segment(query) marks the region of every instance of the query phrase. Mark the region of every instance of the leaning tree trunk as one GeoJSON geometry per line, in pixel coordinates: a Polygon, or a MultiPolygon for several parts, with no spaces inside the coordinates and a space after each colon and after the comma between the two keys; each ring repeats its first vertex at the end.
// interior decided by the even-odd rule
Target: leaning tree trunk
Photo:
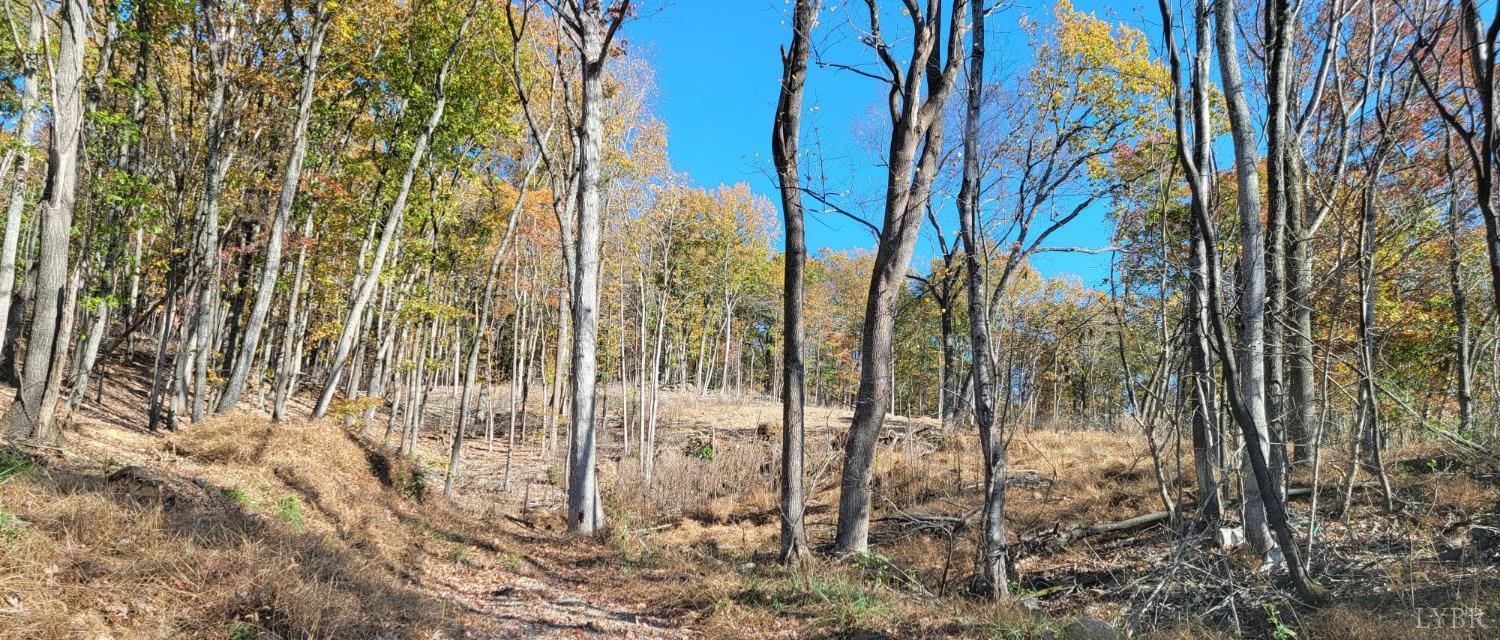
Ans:
{"type": "Polygon", "coordinates": [[[1218,293],[1215,233],[1209,213],[1209,184],[1212,176],[1211,155],[1212,132],[1209,116],[1207,77],[1213,45],[1210,29],[1212,11],[1209,0],[1197,0],[1194,17],[1196,46],[1191,77],[1192,141],[1188,137],[1187,106],[1182,89],[1182,67],[1175,39],[1171,7],[1167,0],[1160,0],[1159,8],[1163,21],[1163,39],[1167,49],[1173,86],[1172,99],[1174,134],[1177,158],[1188,179],[1193,217],[1190,238],[1191,285],[1189,311],[1192,315],[1189,324],[1193,416],[1192,437],[1196,478],[1199,489],[1202,515],[1211,520],[1221,517],[1220,462],[1222,447],[1218,422],[1217,390],[1214,385],[1211,338],[1213,334],[1218,293]]]}
{"type": "Polygon", "coordinates": [[[48,154],[48,178],[39,211],[40,228],[35,305],[19,387],[15,400],[4,414],[4,435],[44,443],[57,443],[62,437],[54,416],[60,392],[61,374],[66,365],[74,292],[69,280],[69,245],[77,183],[83,112],[81,85],[87,37],[87,9],[82,0],[64,0],[60,9],[58,51],[52,66],[52,89],[54,93],[48,154]]]}
{"type": "Polygon", "coordinates": [[[329,23],[329,15],[319,0],[313,9],[315,15],[307,49],[303,58],[297,117],[292,132],[292,146],[285,169],[276,211],[267,238],[265,263],[240,345],[227,382],[216,406],[216,412],[225,412],[234,408],[241,397],[249,376],[279,277],[284,235],[297,193],[307,146],[307,132],[315,90],[321,46],[329,23]]]}
{"type": "Polygon", "coordinates": [[[340,376],[360,332],[364,313],[380,280],[380,275],[394,239],[399,231],[410,190],[416,173],[425,157],[430,140],[441,121],[447,100],[446,87],[450,68],[456,58],[468,26],[478,7],[478,0],[474,0],[463,18],[436,77],[433,109],[422,131],[416,139],[395,198],[387,211],[381,235],[369,270],[356,293],[332,355],[323,389],[313,411],[313,417],[318,420],[325,415],[338,385],[340,376]]]}

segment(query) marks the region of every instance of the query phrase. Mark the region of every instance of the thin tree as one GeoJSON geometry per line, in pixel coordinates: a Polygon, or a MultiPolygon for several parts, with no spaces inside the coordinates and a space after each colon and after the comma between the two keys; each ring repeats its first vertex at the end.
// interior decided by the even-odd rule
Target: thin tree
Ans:
{"type": "Polygon", "coordinates": [[[43,18],[40,4],[32,4],[28,11],[28,36],[24,45],[18,41],[13,44],[22,52],[20,80],[21,86],[20,115],[16,132],[19,139],[19,147],[8,151],[0,177],[14,176],[6,211],[3,236],[0,240],[0,344],[10,345],[8,337],[19,328],[10,324],[16,276],[17,252],[21,231],[21,222],[27,196],[27,177],[31,170],[32,150],[41,125],[40,109],[39,72],[41,64],[41,43],[43,35],[43,18]]]}
{"type": "MultiPolygon", "coordinates": [[[[517,198],[510,212],[504,235],[492,256],[484,284],[484,288],[476,321],[471,332],[471,341],[467,350],[459,410],[459,421],[452,441],[448,470],[445,476],[443,497],[451,497],[453,487],[459,475],[462,444],[471,420],[470,408],[477,383],[479,372],[479,356],[485,332],[490,325],[490,314],[494,301],[498,274],[514,236],[516,223],[524,207],[530,183],[541,163],[541,155],[537,154],[528,164],[517,185],[517,198]]],[[[536,142],[539,147],[546,147],[551,134],[550,127],[543,139],[536,142]]]]}
{"type": "Polygon", "coordinates": [[[1486,25],[1476,0],[1459,0],[1458,16],[1453,16],[1446,3],[1437,15],[1437,25],[1430,31],[1420,30],[1411,51],[1411,57],[1421,57],[1413,66],[1424,90],[1437,109],[1441,118],[1458,139],[1469,164],[1476,193],[1476,203],[1483,219],[1492,293],[1500,309],[1500,217],[1495,200],[1495,173],[1500,154],[1500,137],[1497,133],[1497,85],[1495,50],[1500,31],[1500,14],[1494,15],[1486,25]],[[1467,70],[1459,69],[1462,80],[1458,91],[1444,93],[1421,62],[1438,54],[1436,47],[1440,39],[1433,34],[1446,32],[1450,20],[1455,20],[1467,70]]]}
{"type": "Polygon", "coordinates": [[[793,13],[793,33],[790,47],[780,54],[783,70],[780,93],[772,129],[772,151],[778,179],[785,225],[786,251],[784,263],[782,400],[783,408],[782,442],[780,558],[784,562],[802,558],[808,551],[804,518],[806,498],[804,484],[804,430],[805,378],[803,358],[805,323],[803,315],[806,250],[798,160],[801,114],[811,35],[822,0],[797,0],[793,13]]]}
{"type": "MultiPolygon", "coordinates": [[[[267,238],[265,261],[249,317],[245,326],[242,342],[237,351],[230,375],[216,406],[216,412],[227,412],[238,404],[250,374],[280,272],[284,236],[297,194],[307,147],[307,133],[316,86],[321,48],[332,15],[323,0],[316,0],[311,8],[312,24],[300,63],[302,75],[296,119],[292,129],[291,148],[285,167],[277,206],[267,238]]],[[[295,40],[302,40],[302,32],[295,25],[295,17],[288,3],[286,19],[295,40]]]]}
{"type": "Polygon", "coordinates": [[[402,219],[415,175],[426,156],[426,152],[435,131],[442,119],[447,100],[446,86],[452,64],[458,56],[466,31],[480,4],[479,0],[473,0],[461,21],[434,80],[434,105],[423,129],[417,137],[395,197],[387,211],[382,231],[370,267],[354,297],[331,358],[324,387],[313,410],[313,418],[324,417],[338,386],[340,377],[361,331],[366,309],[380,281],[380,275],[402,223],[402,219]]]}
{"type": "Polygon", "coordinates": [[[982,511],[984,526],[980,565],[985,586],[993,599],[1009,594],[1005,550],[1005,486],[1007,479],[1006,442],[997,428],[994,406],[989,317],[987,313],[984,254],[978,217],[980,191],[979,132],[984,84],[985,44],[984,21],[987,11],[983,2],[973,2],[970,46],[963,139],[963,165],[960,192],[957,201],[965,262],[971,355],[974,418],[978,429],[985,470],[985,497],[982,511]]]}
{"type": "Polygon", "coordinates": [[[1208,239],[1215,236],[1209,212],[1209,198],[1212,169],[1211,143],[1213,138],[1209,113],[1207,78],[1212,49],[1210,0],[1196,0],[1194,15],[1195,49],[1193,53],[1188,100],[1184,100],[1182,85],[1183,66],[1178,49],[1170,0],[1159,0],[1158,5],[1163,21],[1163,39],[1168,55],[1176,157],[1187,178],[1193,219],[1190,232],[1190,276],[1188,336],[1189,346],[1191,396],[1193,411],[1191,433],[1194,455],[1195,478],[1198,485],[1201,515],[1211,521],[1221,517],[1219,410],[1217,406],[1211,343],[1211,306],[1219,294],[1212,274],[1218,273],[1217,255],[1208,239]],[[1191,107],[1191,140],[1188,134],[1189,99],[1191,107]]]}

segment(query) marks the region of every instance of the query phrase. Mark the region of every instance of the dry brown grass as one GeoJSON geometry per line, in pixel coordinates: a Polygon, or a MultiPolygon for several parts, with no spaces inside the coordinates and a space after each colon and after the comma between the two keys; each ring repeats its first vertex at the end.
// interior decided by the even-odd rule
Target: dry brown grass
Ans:
{"type": "MultiPolygon", "coordinates": [[[[779,414],[775,403],[673,395],[664,410],[655,475],[648,490],[635,456],[606,431],[600,474],[610,526],[600,542],[566,537],[555,505],[560,483],[537,481],[561,454],[523,444],[514,488],[503,490],[495,477],[504,456],[472,440],[465,454],[464,511],[422,499],[415,469],[331,423],[270,425],[253,414],[221,417],[163,440],[113,429],[81,433],[70,459],[0,485],[0,510],[28,522],[0,541],[0,636],[227,637],[241,629],[290,637],[417,637],[461,633],[480,609],[517,596],[539,606],[582,597],[673,617],[702,637],[1055,637],[1074,616],[1124,619],[1129,601],[1112,592],[1166,564],[1173,537],[1163,530],[1130,539],[1100,539],[1021,561],[1022,594],[1093,574],[1102,580],[1072,590],[992,604],[968,593],[975,553],[973,528],[951,537],[880,518],[901,513],[975,517],[983,483],[976,438],[967,430],[943,434],[934,420],[889,419],[875,466],[872,553],[847,558],[815,557],[808,565],[784,569],[771,558],[778,542],[778,440],[761,427],[779,414]],[[290,496],[303,514],[301,528],[284,511],[290,496]],[[523,529],[513,527],[522,503],[532,505],[523,529]],[[432,593],[434,583],[458,589],[463,597],[432,593]],[[126,462],[142,469],[109,477],[126,462]],[[511,526],[504,543],[489,534],[511,526]]],[[[1319,611],[1285,609],[1282,618],[1303,637],[1470,637],[1411,631],[1414,606],[1490,606],[1500,599],[1484,567],[1465,565],[1469,579],[1432,560],[1428,536],[1471,514],[1493,513],[1500,498],[1496,485],[1457,473],[1425,473],[1419,465],[1394,477],[1401,497],[1414,506],[1398,522],[1379,519],[1373,493],[1361,493],[1353,524],[1377,523],[1387,559],[1411,542],[1416,559],[1359,577],[1375,595],[1319,611]]],[[[1010,473],[1034,479],[1011,487],[1008,504],[1010,535],[1018,539],[1050,528],[1116,520],[1160,509],[1151,461],[1142,438],[1127,431],[1039,430],[1017,434],[1010,447],[1010,473]]],[[[809,531],[815,546],[832,538],[842,452],[835,441],[847,428],[849,411],[817,407],[808,418],[809,531]]],[[[1137,628],[1141,638],[1268,636],[1267,616],[1255,606],[1237,612],[1240,621],[1167,619],[1160,628],[1137,628]]],[[[1330,520],[1325,512],[1323,543],[1343,554],[1359,554],[1368,528],[1330,520]]],[[[1343,480],[1337,452],[1330,452],[1321,476],[1326,486],[1343,480]]],[[[447,444],[431,433],[418,452],[436,460],[447,444]]],[[[1413,447],[1392,453],[1392,460],[1441,453],[1413,447]]],[[[505,637],[552,627],[509,627],[505,637]]]]}
{"type": "Polygon", "coordinates": [[[452,625],[453,605],[412,588],[408,580],[422,571],[423,550],[437,543],[431,531],[467,525],[440,507],[417,502],[419,483],[405,464],[327,422],[275,424],[244,414],[215,418],[177,434],[155,455],[164,461],[112,468],[73,457],[32,465],[0,484],[0,509],[11,522],[0,545],[0,636],[22,638],[130,637],[149,638],[184,637],[427,637],[452,625]]]}
{"type": "MultiPolygon", "coordinates": [[[[654,593],[653,602],[689,610],[689,625],[711,637],[772,637],[792,631],[812,637],[1055,637],[1072,617],[1133,618],[1128,599],[1112,593],[1170,563],[1174,537],[1162,529],[1131,539],[1105,538],[1021,559],[1021,599],[999,606],[965,595],[973,577],[974,530],[952,536],[914,529],[880,517],[903,513],[976,518],[983,476],[976,437],[965,430],[945,434],[928,421],[914,421],[916,437],[908,438],[905,418],[890,420],[875,463],[872,485],[875,513],[870,554],[848,559],[819,558],[806,570],[779,568],[772,556],[778,541],[776,441],[765,438],[768,403],[714,407],[713,401],[699,399],[671,406],[661,433],[668,444],[659,456],[651,492],[642,491],[633,457],[621,462],[614,491],[607,499],[629,524],[616,530],[618,560],[671,589],[654,593]],[[1021,607],[1026,593],[1073,581],[1096,580],[1097,587],[1065,588],[1028,610],[1021,607]],[[707,437],[711,428],[717,441],[713,460],[691,455],[682,444],[707,437]]],[[[1016,434],[1009,447],[1010,474],[1029,478],[1010,488],[1007,509],[1011,538],[1024,538],[1055,528],[1116,521],[1162,509],[1152,460],[1143,437],[1128,430],[1037,430],[1016,434]]],[[[1495,607],[1494,579],[1465,578],[1435,562],[1422,538],[1469,514],[1494,513],[1500,494],[1494,483],[1455,473],[1431,473],[1392,471],[1398,494],[1412,506],[1388,531],[1407,531],[1419,544],[1412,574],[1394,567],[1381,582],[1357,582],[1358,589],[1390,592],[1415,585],[1430,585],[1433,606],[1495,607]]],[[[1410,601],[1362,599],[1318,612],[1278,606],[1283,624],[1303,637],[1472,637],[1447,631],[1414,630],[1410,601]]],[[[842,450],[834,442],[847,427],[847,412],[822,408],[808,423],[809,531],[815,546],[833,538],[842,450]]],[[[1358,523],[1380,519],[1378,494],[1365,489],[1356,498],[1356,512],[1346,521],[1331,517],[1336,491],[1324,490],[1320,510],[1321,545],[1377,563],[1399,538],[1364,540],[1358,523]]],[[[1256,603],[1224,619],[1227,609],[1211,621],[1167,616],[1162,625],[1136,628],[1142,638],[1270,637],[1276,631],[1271,616],[1256,603]]],[[[1330,447],[1322,464],[1322,486],[1336,487],[1344,480],[1341,456],[1330,447]]],[[[1408,447],[1390,451],[1390,460],[1441,455],[1436,448],[1408,447]]],[[[1180,504],[1194,503],[1193,487],[1170,483],[1169,492],[1180,504]]],[[[1311,476],[1304,466],[1295,472],[1291,484],[1306,487],[1311,476]]],[[[1306,501],[1292,508],[1305,515],[1306,501]]]]}

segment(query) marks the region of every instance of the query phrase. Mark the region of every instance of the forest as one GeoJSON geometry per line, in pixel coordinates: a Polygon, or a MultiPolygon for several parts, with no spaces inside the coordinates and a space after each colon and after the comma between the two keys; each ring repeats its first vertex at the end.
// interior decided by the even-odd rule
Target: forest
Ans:
{"type": "Polygon", "coordinates": [[[1086,0],[364,0],[0,0],[0,199],[0,384],[0,590],[0,638],[1241,638],[1488,638],[1500,633],[1500,135],[1497,4],[1480,0],[1161,0],[1129,6],[1086,0]],[[651,23],[670,23],[725,47],[768,32],[774,40],[724,53],[774,69],[774,78],[703,64],[697,104],[715,104],[724,141],[677,134],[659,80],[708,50],[669,45],[651,23]],[[710,186],[694,176],[703,147],[727,157],[734,129],[757,136],[743,179],[710,186]],[[763,104],[729,104],[715,92],[751,82],[763,104]]]}

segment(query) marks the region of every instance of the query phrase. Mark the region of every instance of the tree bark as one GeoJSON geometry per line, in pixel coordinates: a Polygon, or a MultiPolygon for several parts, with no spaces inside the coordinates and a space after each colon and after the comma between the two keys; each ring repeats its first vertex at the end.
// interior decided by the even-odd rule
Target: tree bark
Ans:
{"type": "Polygon", "coordinates": [[[980,234],[979,209],[981,171],[979,163],[979,132],[984,84],[984,19],[987,9],[981,1],[972,4],[971,45],[968,71],[963,141],[963,166],[961,188],[957,202],[965,260],[973,384],[974,417],[979,433],[985,470],[985,498],[982,510],[984,525],[980,570],[990,597],[998,599],[1010,593],[1006,564],[1005,487],[1007,479],[1007,443],[997,426],[993,399],[989,316],[987,312],[984,256],[986,255],[980,234]]]}
{"type": "MultiPolygon", "coordinates": [[[[299,93],[298,110],[292,133],[291,150],[285,168],[276,210],[267,239],[265,262],[250,313],[230,374],[216,407],[216,412],[227,412],[237,405],[247,382],[279,276],[284,234],[297,194],[307,147],[307,133],[316,86],[321,47],[328,28],[330,16],[322,0],[317,0],[312,9],[314,16],[306,50],[302,58],[302,81],[299,93]]],[[[288,15],[289,24],[294,16],[288,15]]]]}
{"type": "Polygon", "coordinates": [[[803,559],[809,552],[805,523],[805,386],[803,356],[805,329],[803,310],[806,249],[798,157],[802,105],[812,29],[822,0],[797,0],[793,13],[793,35],[789,51],[784,49],[781,55],[783,72],[779,99],[773,123],[772,150],[778,178],[785,228],[786,245],[783,301],[782,436],[780,559],[784,562],[803,559]]]}
{"type": "Polygon", "coordinates": [[[872,35],[868,39],[892,74],[889,106],[892,129],[887,158],[887,182],[884,217],[868,290],[862,334],[860,379],[842,470],[835,551],[843,554],[867,550],[870,512],[870,481],[876,446],[890,398],[895,303],[904,284],[941,152],[943,132],[940,122],[944,104],[952,88],[961,62],[968,0],[956,0],[952,6],[946,45],[941,47],[941,2],[930,1],[926,11],[910,13],[914,31],[911,57],[903,73],[880,35],[877,0],[867,0],[872,35]]]}
{"type": "MultiPolygon", "coordinates": [[[[1231,0],[1216,0],[1216,39],[1234,151],[1240,224],[1239,317],[1237,354],[1239,378],[1234,381],[1250,422],[1245,425],[1247,463],[1252,449],[1265,455],[1271,451],[1266,415],[1265,370],[1265,331],[1266,269],[1261,220],[1261,197],[1257,168],[1255,136],[1242,78],[1235,32],[1235,6],[1231,0]]],[[[1247,540],[1258,553],[1266,553],[1274,546],[1268,526],[1265,502],[1267,493],[1276,493],[1273,476],[1263,487],[1253,476],[1243,478],[1245,531],[1247,540]]]]}
{"type": "Polygon", "coordinates": [[[40,52],[43,25],[40,7],[34,4],[28,11],[29,23],[26,50],[21,56],[21,113],[17,127],[18,147],[14,152],[16,159],[12,185],[5,218],[3,235],[0,239],[0,342],[8,343],[13,327],[9,325],[16,276],[17,254],[25,202],[28,195],[26,185],[31,170],[32,152],[40,126],[39,108],[40,104],[38,74],[41,56],[47,54],[40,52]]]}
{"type": "Polygon", "coordinates": [[[578,48],[582,90],[581,121],[578,131],[578,172],[575,268],[572,285],[573,337],[571,359],[571,407],[567,502],[569,532],[592,536],[603,527],[603,510],[598,498],[594,403],[596,390],[600,205],[599,185],[603,136],[603,75],[611,40],[629,9],[630,0],[624,0],[607,11],[600,0],[572,0],[569,6],[570,20],[578,48]]]}
{"type": "Polygon", "coordinates": [[[76,192],[83,120],[82,81],[87,35],[87,9],[82,0],[64,0],[60,7],[58,49],[52,68],[53,101],[48,157],[47,180],[40,207],[40,237],[35,305],[17,397],[4,414],[4,435],[52,445],[62,440],[55,418],[56,405],[60,393],[61,373],[66,367],[74,292],[69,280],[69,245],[76,192]]]}

